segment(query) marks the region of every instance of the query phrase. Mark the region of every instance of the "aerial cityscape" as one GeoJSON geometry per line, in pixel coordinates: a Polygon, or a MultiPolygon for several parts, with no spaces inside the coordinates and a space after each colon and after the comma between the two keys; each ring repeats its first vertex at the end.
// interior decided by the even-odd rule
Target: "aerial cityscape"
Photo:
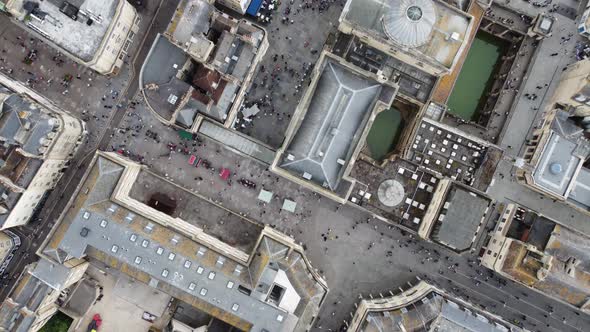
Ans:
{"type": "Polygon", "coordinates": [[[386,332],[461,332],[590,331],[590,2],[567,0],[0,0],[0,331],[13,332],[294,332],[317,331],[386,332]]]}

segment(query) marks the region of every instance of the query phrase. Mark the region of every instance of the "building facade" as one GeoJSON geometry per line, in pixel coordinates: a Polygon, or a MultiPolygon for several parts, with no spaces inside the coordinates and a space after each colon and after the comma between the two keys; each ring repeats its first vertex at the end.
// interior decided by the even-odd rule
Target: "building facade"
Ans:
{"type": "Polygon", "coordinates": [[[50,102],[35,94],[30,90],[4,76],[0,75],[0,157],[0,230],[26,224],[47,191],[53,189],[62,175],[64,170],[82,142],[85,135],[85,126],[83,122],[56,107],[50,102]]]}
{"type": "Polygon", "coordinates": [[[517,326],[504,320],[500,317],[486,312],[480,309],[466,300],[444,291],[424,281],[419,281],[417,284],[406,290],[396,294],[390,292],[391,296],[372,299],[362,299],[346,331],[359,332],[398,331],[453,331],[476,332],[484,331],[497,332],[504,332],[508,331],[519,332],[525,331],[517,326]]]}
{"type": "Polygon", "coordinates": [[[555,103],[570,107],[570,111],[572,115],[584,117],[590,116],[590,59],[584,59],[568,66],[566,70],[562,74],[557,88],[553,96],[553,103],[555,103]]]}
{"type": "MultiPolygon", "coordinates": [[[[71,201],[38,252],[43,259],[31,274],[53,289],[63,289],[80,277],[77,268],[86,262],[95,266],[107,266],[112,273],[121,273],[184,302],[215,318],[244,331],[308,331],[315,320],[328,291],[325,281],[311,265],[305,256],[303,248],[291,238],[269,227],[264,227],[242,217],[152,173],[145,167],[112,153],[98,152],[71,201]],[[224,213],[228,218],[221,233],[216,233],[214,229],[205,230],[190,222],[196,217],[191,211],[206,207],[224,213]],[[248,226],[248,236],[242,231],[236,232],[247,242],[230,244],[236,230],[248,226]],[[159,210],[142,198],[159,196],[159,210]],[[169,201],[188,202],[187,208],[168,206],[169,201]],[[152,192],[148,183],[152,183],[157,192],[152,192]],[[239,223],[229,225],[233,219],[239,223]],[[165,205],[170,208],[160,209],[165,205]]],[[[202,222],[218,222],[199,212],[202,222]]]]}
{"type": "Polygon", "coordinates": [[[22,0],[4,0],[4,10],[12,15],[32,32],[37,34],[49,44],[79,63],[94,70],[98,73],[104,75],[116,75],[120,72],[131,44],[139,29],[140,18],[135,8],[125,0],[84,0],[76,6],[64,1],[59,7],[56,3],[49,1],[39,2],[32,6],[22,0]]]}
{"type": "Polygon", "coordinates": [[[216,2],[239,13],[241,14],[245,14],[247,9],[250,4],[251,0],[217,0],[216,2]]]}
{"type": "Polygon", "coordinates": [[[587,38],[590,38],[590,6],[587,6],[579,22],[580,22],[578,26],[578,33],[583,36],[587,38]]]}
{"type": "Polygon", "coordinates": [[[35,332],[42,328],[60,308],[67,296],[67,289],[80,281],[89,264],[82,260],[71,260],[68,267],[51,263],[43,259],[27,266],[11,290],[7,298],[0,305],[0,331],[12,332],[19,331],[35,332]]]}
{"type": "Polygon", "coordinates": [[[507,204],[495,228],[487,238],[482,249],[480,259],[481,264],[505,277],[541,292],[549,296],[587,312],[590,310],[590,285],[589,281],[590,272],[588,268],[590,243],[590,238],[558,224],[554,221],[515,204],[507,204]]]}
{"type": "Polygon", "coordinates": [[[3,274],[5,270],[10,263],[14,255],[14,252],[19,248],[21,243],[20,239],[17,235],[12,232],[8,231],[0,231],[0,274],[3,274]]]}

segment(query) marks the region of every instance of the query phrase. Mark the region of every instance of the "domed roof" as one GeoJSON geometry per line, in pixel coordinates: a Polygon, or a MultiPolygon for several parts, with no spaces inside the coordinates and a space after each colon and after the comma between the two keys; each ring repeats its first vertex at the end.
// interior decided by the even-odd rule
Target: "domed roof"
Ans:
{"type": "Polygon", "coordinates": [[[403,185],[399,182],[393,179],[389,179],[384,181],[379,185],[377,193],[378,198],[380,202],[384,205],[389,207],[393,207],[399,205],[403,200],[405,196],[405,191],[403,185]]]}
{"type": "Polygon", "coordinates": [[[390,38],[395,42],[403,46],[410,47],[417,47],[425,44],[428,40],[436,20],[436,14],[435,7],[432,0],[389,0],[388,3],[391,9],[389,13],[383,16],[382,21],[385,33],[390,38]]]}

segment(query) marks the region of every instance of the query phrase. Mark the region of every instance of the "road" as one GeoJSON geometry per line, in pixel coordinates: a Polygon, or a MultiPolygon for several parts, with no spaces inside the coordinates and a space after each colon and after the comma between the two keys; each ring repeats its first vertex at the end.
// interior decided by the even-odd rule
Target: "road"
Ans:
{"type": "MultiPolygon", "coordinates": [[[[20,236],[23,242],[11,264],[7,269],[6,273],[9,281],[5,286],[0,288],[0,301],[4,300],[12,287],[18,276],[25,266],[37,260],[35,253],[60,215],[68,201],[85,172],[87,166],[95,152],[99,148],[107,146],[112,134],[112,128],[116,128],[124,115],[126,110],[120,110],[112,113],[103,133],[94,146],[85,148],[80,151],[72,162],[72,166],[68,168],[54,190],[50,193],[44,205],[39,207],[40,213],[29,222],[26,226],[13,229],[10,229],[20,236]]],[[[138,90],[138,75],[142,62],[157,34],[165,29],[179,0],[170,1],[166,0],[155,0],[147,3],[147,7],[154,5],[154,10],[145,9],[147,13],[152,15],[147,17],[151,22],[145,36],[136,47],[135,55],[132,60],[131,77],[119,98],[119,102],[125,102],[132,99],[138,90]]]]}
{"type": "Polygon", "coordinates": [[[205,137],[201,137],[201,145],[197,147],[199,156],[207,159],[216,167],[229,167],[234,173],[233,177],[251,179],[280,198],[287,197],[297,202],[298,208],[296,215],[281,211],[282,198],[262,206],[257,203],[257,192],[238,186],[225,187],[207,172],[188,166],[185,155],[181,153],[169,154],[167,142],[179,143],[178,133],[156,120],[150,111],[140,106],[122,122],[121,127],[138,128],[141,123],[143,129],[117,133],[113,141],[125,145],[129,151],[144,158],[151,170],[159,174],[165,174],[177,183],[182,183],[188,188],[222,203],[231,210],[272,226],[302,242],[306,249],[306,254],[312,263],[325,277],[331,290],[325,303],[317,326],[318,330],[337,330],[350,315],[360,295],[368,298],[370,293],[375,297],[414,281],[416,277],[432,279],[443,288],[483,306],[489,311],[498,313],[510,320],[523,321],[522,314],[527,316],[527,326],[545,331],[575,331],[590,323],[588,315],[579,316],[574,309],[496,275],[490,276],[485,268],[478,266],[475,254],[467,252],[461,256],[434,244],[412,239],[395,227],[386,224],[351,206],[341,206],[327,199],[323,199],[283,178],[277,177],[269,172],[264,165],[244,158],[205,137]],[[159,133],[159,144],[145,136],[146,129],[159,133]],[[459,263],[455,273],[449,270],[448,265],[459,263]],[[203,185],[193,179],[199,176],[206,178],[203,185]],[[551,318],[549,314],[550,305],[556,309],[551,318]],[[519,299],[506,295],[515,294],[519,299]],[[566,324],[560,318],[566,316],[566,324]]]}
{"type": "MultiPolygon", "coordinates": [[[[590,317],[572,308],[527,288],[498,276],[477,265],[475,256],[470,253],[460,255],[433,244],[417,240],[398,229],[371,218],[353,207],[345,206],[339,207],[334,203],[314,199],[305,206],[306,221],[299,223],[287,223],[284,218],[261,217],[261,221],[293,235],[305,245],[307,254],[313,264],[325,275],[331,289],[314,331],[338,330],[348,318],[360,296],[367,297],[371,294],[375,297],[414,281],[416,277],[430,280],[445,289],[511,321],[518,321],[531,330],[548,331],[583,331],[590,323],[590,317]]],[[[97,148],[106,149],[111,143],[111,136],[127,114],[144,111],[129,109],[112,113],[105,125],[106,129],[98,138],[95,144],[80,154],[48,198],[45,207],[29,225],[14,231],[24,240],[17,259],[9,268],[9,275],[14,276],[19,273],[25,265],[35,260],[35,252],[54,222],[58,219],[65,205],[84,173],[88,162],[97,148]]],[[[131,63],[131,77],[117,101],[127,105],[138,92],[137,80],[140,67],[157,33],[164,30],[178,1],[165,1],[160,10],[156,10],[153,22],[139,45],[131,63]]],[[[173,130],[162,125],[153,130],[173,136],[173,130]]],[[[0,288],[0,300],[4,299],[13,284],[0,288]]],[[[277,189],[288,185],[283,178],[274,185],[277,189]]],[[[513,188],[509,183],[498,184],[493,188],[513,188]]],[[[149,113],[145,112],[138,115],[146,121],[149,113]]],[[[496,194],[500,198],[503,190],[497,189],[496,194]]],[[[223,201],[232,197],[219,197],[223,201]]]]}

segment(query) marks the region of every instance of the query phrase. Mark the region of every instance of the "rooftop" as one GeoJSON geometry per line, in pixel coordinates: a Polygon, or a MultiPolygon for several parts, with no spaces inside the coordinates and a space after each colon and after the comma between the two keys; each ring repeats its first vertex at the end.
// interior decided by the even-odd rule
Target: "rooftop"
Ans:
{"type": "Polygon", "coordinates": [[[5,265],[3,264],[8,255],[12,252],[15,247],[15,243],[11,236],[4,232],[0,232],[0,266],[5,265]]]}
{"type": "Polygon", "coordinates": [[[567,140],[553,132],[548,142],[544,149],[543,155],[534,173],[534,178],[537,184],[550,191],[560,196],[566,196],[566,192],[578,167],[583,161],[573,153],[576,148],[576,143],[567,140]]]}
{"type": "Polygon", "coordinates": [[[476,138],[455,129],[429,119],[424,118],[417,131],[408,153],[408,159],[428,169],[485,192],[491,181],[495,170],[501,156],[501,152],[476,138]]]}
{"type": "Polygon", "coordinates": [[[53,143],[53,139],[60,124],[59,120],[46,109],[24,95],[18,94],[0,85],[0,196],[0,227],[5,222],[13,208],[18,202],[24,190],[28,188],[43,164],[46,155],[53,143]]]}
{"type": "Polygon", "coordinates": [[[436,77],[428,73],[402,61],[386,53],[368,45],[356,36],[340,33],[337,37],[332,48],[332,52],[358,67],[376,74],[379,73],[390,79],[388,80],[398,82],[399,86],[399,92],[421,102],[425,102],[429,97],[436,82],[436,77]]]}
{"type": "Polygon", "coordinates": [[[281,168],[334,191],[338,189],[347,166],[360,140],[371,115],[379,102],[391,104],[393,97],[393,88],[382,85],[373,79],[353,71],[331,59],[324,58],[319,65],[319,76],[309,88],[297,114],[293,118],[296,132],[286,147],[279,164],[281,168]]]}
{"type": "Polygon", "coordinates": [[[177,74],[181,73],[184,65],[189,60],[189,56],[163,36],[159,34],[153,43],[146,59],[142,65],[139,84],[143,87],[147,101],[160,116],[167,120],[171,119],[174,112],[180,104],[182,98],[191,88],[190,84],[179,78],[177,74]]]}
{"type": "Polygon", "coordinates": [[[566,228],[532,211],[519,208],[512,218],[507,236],[513,239],[501,270],[518,280],[551,296],[579,307],[585,304],[590,292],[590,238],[586,236],[566,228]],[[533,245],[534,249],[526,248],[527,244],[533,245]]]}
{"type": "Polygon", "coordinates": [[[460,55],[468,38],[472,20],[471,16],[440,1],[434,0],[348,0],[339,21],[347,23],[385,45],[400,48],[406,52],[424,57],[444,68],[451,69],[460,55]]]}
{"type": "Polygon", "coordinates": [[[536,185],[550,192],[586,209],[590,208],[590,171],[582,165],[590,156],[590,141],[584,137],[583,129],[575,124],[573,120],[569,118],[566,112],[558,111],[552,123],[548,138],[543,148],[535,168],[533,176],[536,185]]]}
{"type": "Polygon", "coordinates": [[[184,190],[149,171],[141,170],[129,193],[131,198],[165,213],[174,218],[179,218],[185,220],[189,223],[202,229],[212,236],[245,252],[251,252],[254,248],[263,228],[260,224],[255,223],[219,206],[204,198],[196,195],[188,190],[184,190]]]}
{"type": "Polygon", "coordinates": [[[195,42],[194,39],[203,38],[208,31],[210,26],[210,20],[213,10],[213,6],[208,2],[204,0],[182,0],[176,10],[176,15],[172,22],[175,23],[168,28],[175,42],[184,45],[188,48],[191,43],[195,42]]]}
{"type": "Polygon", "coordinates": [[[454,184],[448,192],[440,212],[432,234],[433,239],[456,250],[465,250],[470,248],[476,237],[478,231],[489,208],[490,200],[480,195],[462,188],[454,184]]]}
{"type": "Polygon", "coordinates": [[[226,120],[238,94],[243,91],[241,83],[256,64],[256,55],[264,37],[264,31],[244,20],[236,20],[215,10],[208,2],[201,0],[184,0],[179,5],[164,35],[159,35],[154,42],[140,72],[140,85],[144,87],[145,96],[151,108],[167,122],[191,129],[200,114],[222,123],[226,120]]]}
{"type": "Polygon", "coordinates": [[[491,332],[518,331],[522,330],[498,317],[481,310],[471,304],[456,298],[453,294],[449,294],[421,280],[418,284],[403,292],[390,297],[367,300],[362,300],[351,323],[351,331],[377,332],[384,331],[409,331],[474,332],[487,331],[491,332]]]}
{"type": "Polygon", "coordinates": [[[33,155],[42,156],[51,142],[52,133],[59,125],[59,121],[47,111],[29,99],[0,86],[0,140],[7,146],[17,146],[27,153],[33,155]]]}
{"type": "MultiPolygon", "coordinates": [[[[310,267],[300,247],[273,229],[263,229],[254,245],[248,244],[247,248],[254,248],[249,254],[225,241],[227,235],[221,240],[214,237],[222,233],[221,223],[200,230],[195,224],[206,223],[201,213],[206,213],[208,202],[199,202],[201,198],[163,179],[156,179],[140,166],[112,154],[101,153],[96,156],[75,197],[70,203],[71,207],[42,248],[44,255],[58,261],[63,259],[65,254],[101,261],[134,278],[184,301],[241,329],[280,331],[300,330],[312,321],[327,291],[324,284],[310,267]],[[170,199],[163,199],[164,196],[174,197],[178,204],[174,210],[170,210],[170,199]],[[151,195],[156,187],[161,195],[155,202],[151,195]],[[149,206],[141,202],[149,198],[149,206]]],[[[223,217],[223,208],[217,206],[226,230],[250,222],[229,213],[223,217]]]]}
{"type": "Polygon", "coordinates": [[[220,72],[234,77],[241,81],[243,81],[254,60],[255,54],[255,48],[250,44],[245,42],[237,35],[224,30],[221,34],[221,36],[217,43],[212,62],[220,72]]]}
{"type": "Polygon", "coordinates": [[[28,266],[20,276],[15,286],[10,293],[10,297],[0,304],[0,328],[16,332],[25,332],[29,330],[35,319],[33,312],[37,310],[51,288],[30,274],[31,269],[35,266],[28,266]]]}
{"type": "Polygon", "coordinates": [[[350,175],[357,180],[357,185],[353,190],[352,196],[357,202],[364,201],[363,208],[412,230],[417,232],[426,214],[440,181],[436,176],[403,159],[397,159],[388,163],[382,168],[361,160],[357,160],[350,175]],[[370,194],[369,198],[365,200],[366,193],[370,194]],[[394,190],[388,190],[389,186],[394,190]]]}
{"type": "MultiPolygon", "coordinates": [[[[38,7],[31,12],[31,19],[27,21],[27,25],[70,53],[85,61],[91,60],[94,56],[106,34],[109,27],[115,15],[117,8],[121,2],[120,0],[79,0],[69,1],[69,6],[64,5],[68,2],[55,0],[34,2],[38,7]]],[[[24,8],[26,2],[22,2],[24,8]]]]}

